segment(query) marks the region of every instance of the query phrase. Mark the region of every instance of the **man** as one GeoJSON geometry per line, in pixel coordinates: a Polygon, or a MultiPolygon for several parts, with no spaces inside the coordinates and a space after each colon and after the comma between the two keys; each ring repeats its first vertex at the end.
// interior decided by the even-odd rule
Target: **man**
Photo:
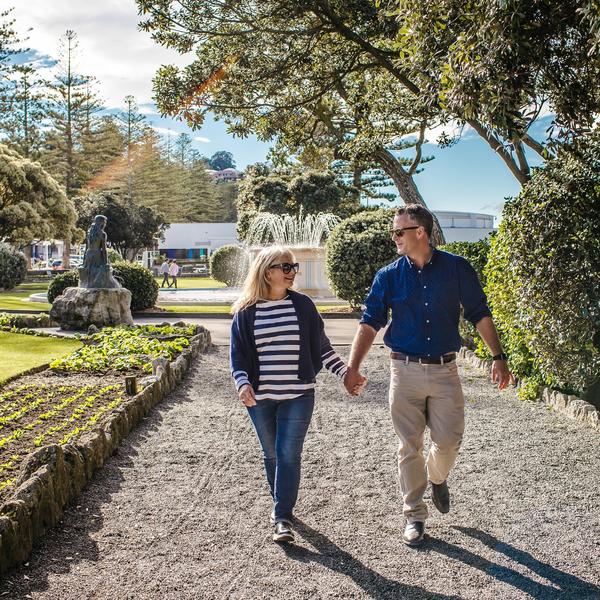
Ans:
{"type": "Polygon", "coordinates": [[[399,472],[406,522],[402,540],[413,547],[422,543],[428,511],[423,498],[428,479],[432,486],[432,499],[439,512],[446,513],[450,510],[450,496],[446,481],[458,453],[464,429],[464,401],[456,364],[456,353],[462,345],[458,329],[461,304],[466,318],[474,324],[493,356],[491,378],[503,390],[512,378],[506,362],[484,293],[473,268],[464,258],[434,249],[430,243],[433,221],[431,213],[421,205],[408,205],[398,209],[390,232],[401,258],[377,272],[365,303],[366,307],[353,343],[344,384],[350,392],[359,381],[359,368],[371,346],[378,330],[387,325],[389,309],[393,315],[383,341],[391,350],[391,373],[389,399],[392,422],[399,440],[399,472]],[[426,425],[430,430],[432,443],[426,462],[423,455],[423,438],[426,425]]]}
{"type": "Polygon", "coordinates": [[[165,283],[168,287],[169,283],[169,269],[170,265],[168,260],[165,258],[160,268],[160,272],[163,276],[163,279],[161,284],[161,288],[165,286],[165,283]]]}
{"type": "Polygon", "coordinates": [[[168,287],[170,288],[174,286],[176,290],[177,288],[177,279],[179,271],[180,270],[178,265],[175,259],[173,259],[169,268],[169,274],[172,280],[168,287]]]}

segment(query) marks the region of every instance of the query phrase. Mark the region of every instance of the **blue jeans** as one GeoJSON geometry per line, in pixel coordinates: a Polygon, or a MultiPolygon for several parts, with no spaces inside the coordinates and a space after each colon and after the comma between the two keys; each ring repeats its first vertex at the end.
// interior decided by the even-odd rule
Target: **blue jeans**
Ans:
{"type": "Polygon", "coordinates": [[[314,391],[294,399],[278,401],[272,400],[259,400],[255,406],[249,407],[248,411],[254,426],[262,448],[266,474],[274,504],[275,521],[292,520],[294,507],[297,500],[301,470],[301,455],[304,441],[312,415],[314,406],[314,391]]]}

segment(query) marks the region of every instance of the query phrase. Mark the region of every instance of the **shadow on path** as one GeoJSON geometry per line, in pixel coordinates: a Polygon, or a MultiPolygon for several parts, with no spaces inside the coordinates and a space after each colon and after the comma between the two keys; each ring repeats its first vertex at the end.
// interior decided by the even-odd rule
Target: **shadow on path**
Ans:
{"type": "Polygon", "coordinates": [[[421,587],[407,584],[392,580],[380,574],[366,566],[347,552],[343,550],[322,534],[312,528],[302,521],[296,518],[295,522],[297,531],[311,544],[315,547],[316,551],[293,545],[283,545],[282,547],[290,559],[306,562],[316,562],[331,570],[339,573],[350,578],[372,598],[380,600],[390,599],[399,600],[405,598],[420,600],[460,600],[459,596],[451,596],[427,591],[421,587]]]}
{"type": "Polygon", "coordinates": [[[470,537],[478,540],[494,551],[502,553],[511,560],[527,568],[551,583],[551,585],[538,582],[512,568],[500,565],[459,546],[434,537],[428,536],[426,548],[463,563],[468,566],[482,571],[498,580],[516,588],[536,599],[545,600],[564,600],[568,598],[575,598],[579,600],[600,598],[600,587],[539,561],[530,554],[512,546],[478,529],[454,526],[453,528],[470,537]]]}

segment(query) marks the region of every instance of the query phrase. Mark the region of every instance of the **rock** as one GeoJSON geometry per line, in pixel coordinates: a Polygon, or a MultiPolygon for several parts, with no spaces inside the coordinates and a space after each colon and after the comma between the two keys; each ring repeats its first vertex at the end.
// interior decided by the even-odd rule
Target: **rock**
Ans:
{"type": "Polygon", "coordinates": [[[100,329],[93,324],[89,326],[87,331],[88,335],[92,335],[98,333],[99,333],[100,329]]]}
{"type": "Polygon", "coordinates": [[[59,323],[62,329],[85,329],[92,325],[97,327],[112,326],[122,324],[133,325],[133,321],[130,308],[131,300],[131,292],[125,288],[119,289],[97,288],[90,289],[80,288],[66,288],[61,296],[56,298],[50,311],[50,317],[59,323]]]}

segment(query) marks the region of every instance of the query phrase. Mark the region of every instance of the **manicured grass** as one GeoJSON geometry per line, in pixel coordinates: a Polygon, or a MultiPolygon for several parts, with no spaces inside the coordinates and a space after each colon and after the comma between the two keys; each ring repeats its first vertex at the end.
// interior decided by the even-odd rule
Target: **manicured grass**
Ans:
{"type": "Polygon", "coordinates": [[[47,337],[41,337],[5,332],[0,332],[0,383],[8,378],[35,367],[45,364],[70,353],[82,346],[81,342],[71,339],[47,337]]]}
{"type": "MultiPolygon", "coordinates": [[[[225,284],[209,277],[196,277],[198,278],[190,277],[189,278],[183,277],[178,277],[177,281],[178,289],[187,289],[200,288],[204,289],[209,288],[222,288],[227,287],[225,284]]],[[[160,287],[162,281],[162,277],[155,277],[156,280],[160,287]]]]}
{"type": "Polygon", "coordinates": [[[47,292],[48,284],[42,283],[24,283],[11,290],[0,292],[0,311],[5,310],[49,310],[51,305],[49,303],[33,302],[29,302],[28,299],[31,294],[47,292]]]}

